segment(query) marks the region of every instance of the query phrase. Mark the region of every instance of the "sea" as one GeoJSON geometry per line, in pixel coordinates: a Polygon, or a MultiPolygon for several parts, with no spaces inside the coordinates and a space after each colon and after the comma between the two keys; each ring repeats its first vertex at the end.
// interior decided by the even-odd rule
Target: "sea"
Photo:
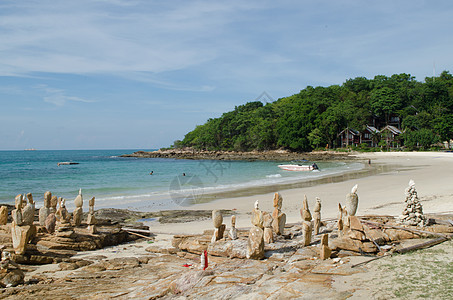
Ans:
{"type": "MultiPolygon", "coordinates": [[[[95,197],[97,208],[125,208],[142,211],[155,211],[169,209],[183,209],[188,206],[226,196],[242,195],[246,191],[252,191],[257,188],[279,186],[286,184],[309,181],[342,173],[363,169],[364,165],[359,162],[331,161],[322,161],[316,162],[320,170],[305,172],[294,172],[281,170],[278,165],[284,163],[273,161],[233,161],[119,157],[123,154],[129,154],[139,149],[124,149],[120,150],[47,150],[25,151],[0,151],[0,203],[13,204],[16,194],[32,193],[38,209],[42,206],[44,192],[49,191],[56,196],[65,198],[68,209],[73,208],[73,201],[81,189],[84,201],[95,197]],[[71,162],[76,164],[57,164],[62,162],[71,162]]],[[[89,204],[85,201],[84,207],[89,204]]]]}

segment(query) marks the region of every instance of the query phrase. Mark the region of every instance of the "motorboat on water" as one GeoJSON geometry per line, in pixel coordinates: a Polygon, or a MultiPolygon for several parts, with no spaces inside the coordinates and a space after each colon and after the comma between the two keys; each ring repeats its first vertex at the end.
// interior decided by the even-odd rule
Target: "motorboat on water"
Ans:
{"type": "Polygon", "coordinates": [[[288,171],[308,171],[319,170],[318,165],[317,167],[316,163],[312,163],[314,164],[286,164],[278,165],[279,168],[288,171]]]}
{"type": "Polygon", "coordinates": [[[80,163],[77,162],[58,162],[57,164],[58,166],[63,165],[76,165],[80,163]]]}

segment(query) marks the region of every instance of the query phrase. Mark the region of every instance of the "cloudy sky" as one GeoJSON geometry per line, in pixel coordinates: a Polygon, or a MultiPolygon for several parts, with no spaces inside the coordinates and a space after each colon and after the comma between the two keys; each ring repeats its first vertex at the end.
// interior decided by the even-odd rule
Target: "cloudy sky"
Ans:
{"type": "Polygon", "coordinates": [[[298,92],[308,86],[326,86],[343,83],[347,79],[362,76],[369,78],[382,74],[409,73],[421,82],[426,77],[445,70],[452,71],[453,55],[453,1],[370,1],[170,1],[126,0],[28,1],[0,0],[0,150],[33,148],[42,149],[150,149],[168,146],[198,125],[246,102],[256,100],[264,91],[275,100],[298,92]]]}

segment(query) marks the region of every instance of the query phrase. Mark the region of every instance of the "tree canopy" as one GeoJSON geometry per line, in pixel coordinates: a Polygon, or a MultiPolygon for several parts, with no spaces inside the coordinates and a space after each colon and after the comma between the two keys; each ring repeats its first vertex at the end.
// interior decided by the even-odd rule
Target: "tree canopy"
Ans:
{"type": "Polygon", "coordinates": [[[408,147],[417,147],[426,148],[431,144],[441,140],[449,140],[453,138],[453,77],[448,71],[444,71],[437,77],[427,77],[424,82],[417,82],[413,76],[404,73],[390,76],[379,75],[371,79],[360,77],[349,79],[341,85],[334,85],[327,87],[307,87],[296,94],[265,105],[258,100],[241,105],[217,118],[210,119],[204,124],[187,133],[182,141],[178,141],[178,146],[186,146],[209,150],[236,150],[240,151],[261,150],[269,150],[283,148],[295,151],[308,151],[321,146],[337,147],[338,134],[346,127],[362,130],[368,125],[382,127],[390,123],[391,117],[397,117],[405,133],[403,138],[408,147]]]}

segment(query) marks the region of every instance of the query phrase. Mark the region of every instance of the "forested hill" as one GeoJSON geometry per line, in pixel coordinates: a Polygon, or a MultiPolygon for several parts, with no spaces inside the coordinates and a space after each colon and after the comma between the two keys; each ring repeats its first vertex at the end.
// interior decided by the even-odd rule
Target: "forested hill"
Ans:
{"type": "Polygon", "coordinates": [[[334,85],[327,87],[307,87],[299,93],[264,105],[260,101],[250,102],[237,107],[232,111],[224,113],[221,117],[210,119],[203,125],[199,125],[192,131],[186,134],[183,141],[176,141],[174,146],[185,146],[208,150],[235,150],[239,151],[266,150],[281,148],[297,151],[309,151],[318,147],[325,147],[327,143],[332,148],[338,146],[338,134],[347,127],[360,131],[367,125],[373,125],[379,128],[388,124],[391,119],[399,118],[401,128],[404,132],[400,138],[407,148],[428,147],[432,144],[453,138],[453,77],[448,71],[444,71],[437,77],[426,77],[424,83],[407,74],[396,74],[389,77],[380,75],[370,79],[359,77],[347,80],[341,85],[334,85]]]}

